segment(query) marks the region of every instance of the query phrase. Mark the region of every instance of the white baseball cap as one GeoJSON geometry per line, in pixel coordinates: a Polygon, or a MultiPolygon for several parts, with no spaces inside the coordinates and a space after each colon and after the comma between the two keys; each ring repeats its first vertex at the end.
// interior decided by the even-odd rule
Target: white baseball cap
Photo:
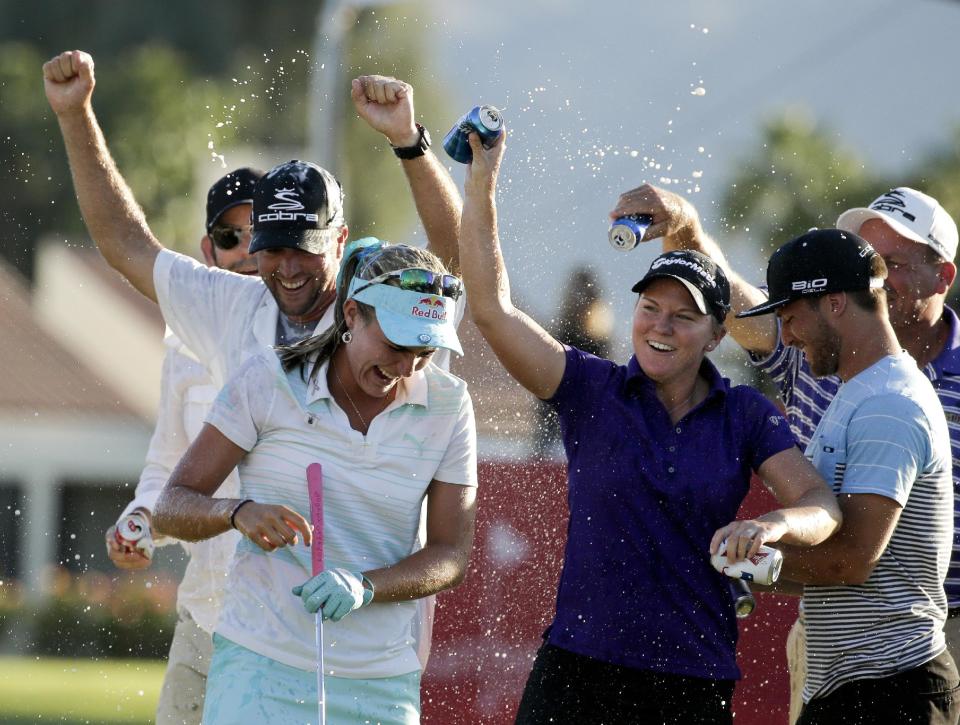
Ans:
{"type": "Polygon", "coordinates": [[[856,208],[848,210],[841,214],[836,225],[838,229],[858,234],[863,223],[871,219],[880,219],[899,234],[916,242],[929,245],[941,258],[953,262],[958,246],[958,231],[956,223],[935,198],[908,187],[898,187],[875,199],[868,208],[856,208]]]}

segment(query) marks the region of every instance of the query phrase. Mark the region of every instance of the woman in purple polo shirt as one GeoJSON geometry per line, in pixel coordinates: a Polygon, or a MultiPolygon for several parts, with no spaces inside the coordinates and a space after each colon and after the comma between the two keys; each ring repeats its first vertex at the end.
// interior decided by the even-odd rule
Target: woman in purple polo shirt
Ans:
{"type": "Polygon", "coordinates": [[[461,261],[473,319],[506,369],[530,392],[554,406],[560,419],[568,465],[568,540],[553,619],[529,677],[518,714],[518,723],[730,723],[734,681],[740,675],[735,660],[737,628],[726,579],[709,564],[710,548],[726,537],[731,558],[738,559],[773,541],[812,546],[827,538],[839,525],[841,514],[832,493],[797,447],[787,423],[772,404],[751,387],[730,385],[705,356],[724,336],[723,320],[729,308],[729,286],[722,270],[696,251],[661,254],[632,291],[639,294],[632,323],[633,356],[625,367],[561,344],[512,304],[497,233],[495,191],[504,141],[487,150],[470,134],[474,162],[467,167],[460,245],[461,261]],[[762,477],[784,507],[750,521],[734,521],[754,471],[762,477]]]}

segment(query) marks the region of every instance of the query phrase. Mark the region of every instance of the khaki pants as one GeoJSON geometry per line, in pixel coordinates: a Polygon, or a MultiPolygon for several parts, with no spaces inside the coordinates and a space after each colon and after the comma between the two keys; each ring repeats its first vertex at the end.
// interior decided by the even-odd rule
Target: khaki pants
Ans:
{"type": "Polygon", "coordinates": [[[948,650],[953,657],[955,662],[960,662],[960,616],[947,619],[944,627],[944,631],[948,650]]]}
{"type": "Polygon", "coordinates": [[[169,654],[168,663],[157,707],[156,719],[157,725],[200,725],[203,710],[206,681],[212,650],[212,637],[197,625],[187,612],[180,611],[169,654]]]}
{"type": "Polygon", "coordinates": [[[795,725],[798,719],[803,706],[802,694],[807,673],[806,664],[806,643],[805,626],[801,615],[796,621],[789,632],[786,644],[786,650],[790,687],[790,696],[789,719],[790,725],[795,725]]]}

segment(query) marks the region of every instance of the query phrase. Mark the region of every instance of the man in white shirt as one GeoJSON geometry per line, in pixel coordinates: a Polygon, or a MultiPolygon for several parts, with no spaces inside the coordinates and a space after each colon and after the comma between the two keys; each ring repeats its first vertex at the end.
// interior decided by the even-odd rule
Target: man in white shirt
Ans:
{"type": "MultiPolygon", "coordinates": [[[[81,51],[64,51],[43,66],[45,91],[63,135],[79,204],[88,230],[105,259],[146,297],[159,303],[167,323],[204,366],[218,388],[249,356],[278,343],[289,344],[331,326],[336,274],[349,230],[343,218],[343,191],[330,173],[308,162],[293,161],[277,167],[263,181],[262,209],[255,208],[253,243],[260,278],[244,277],[205,267],[188,257],[165,249],[152,233],[143,214],[111,156],[91,105],[94,85],[93,58],[81,51]]],[[[357,114],[387,139],[405,172],[430,248],[452,272],[457,273],[461,199],[452,178],[430,150],[430,135],[415,120],[412,87],[402,81],[377,75],[360,77],[352,81],[351,94],[357,114]]],[[[428,649],[432,604],[422,601],[418,651],[424,663],[428,649]]]]}
{"type": "MultiPolygon", "coordinates": [[[[178,614],[156,716],[158,723],[198,725],[202,714],[207,671],[212,650],[212,634],[221,608],[227,568],[239,537],[232,531],[222,536],[196,543],[179,542],[191,556],[178,590],[177,607],[178,614]]],[[[164,342],[166,348],[157,421],[134,497],[120,516],[139,514],[148,528],[157,498],[177,463],[199,431],[218,390],[206,370],[174,334],[168,333],[164,342]]],[[[248,275],[257,274],[256,264],[248,252],[253,189],[263,171],[242,167],[226,175],[213,184],[208,192],[206,210],[206,233],[201,240],[201,249],[206,265],[248,275]]],[[[118,543],[113,526],[106,533],[108,556],[119,569],[144,569],[151,565],[151,550],[118,543]]],[[[221,496],[234,496],[240,488],[234,471],[221,488],[221,496]]],[[[172,539],[157,538],[155,544],[175,543],[172,539]]]]}

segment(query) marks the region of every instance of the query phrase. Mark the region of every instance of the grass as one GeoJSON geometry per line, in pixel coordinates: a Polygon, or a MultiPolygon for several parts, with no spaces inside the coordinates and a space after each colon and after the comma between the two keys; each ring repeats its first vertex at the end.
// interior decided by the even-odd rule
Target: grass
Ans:
{"type": "Polygon", "coordinates": [[[166,663],[146,660],[76,659],[3,656],[0,660],[0,725],[46,725],[54,723],[61,725],[78,725],[82,723],[102,723],[112,725],[129,725],[152,722],[166,663]]]}

